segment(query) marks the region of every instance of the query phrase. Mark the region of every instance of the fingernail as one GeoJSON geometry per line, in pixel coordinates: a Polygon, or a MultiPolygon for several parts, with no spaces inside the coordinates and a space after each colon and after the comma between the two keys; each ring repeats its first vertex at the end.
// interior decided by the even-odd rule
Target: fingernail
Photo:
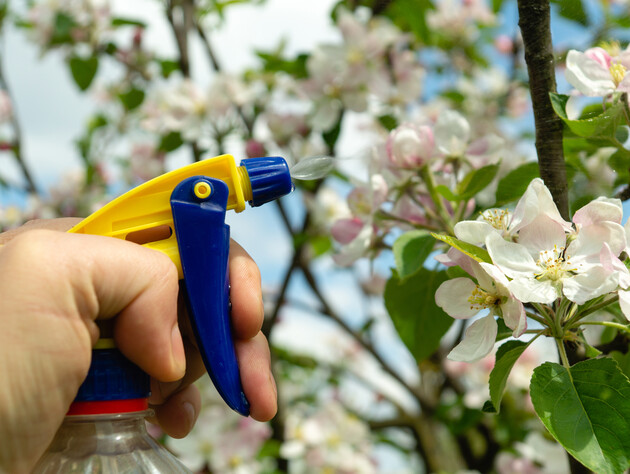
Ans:
{"type": "Polygon", "coordinates": [[[182,337],[179,328],[176,323],[172,330],[171,339],[171,348],[174,365],[178,373],[183,377],[186,367],[185,354],[182,337]]]}
{"type": "Polygon", "coordinates": [[[196,419],[197,415],[194,406],[189,402],[184,402],[183,405],[184,412],[186,413],[186,416],[188,424],[188,432],[190,432],[194,426],[196,419]]]}

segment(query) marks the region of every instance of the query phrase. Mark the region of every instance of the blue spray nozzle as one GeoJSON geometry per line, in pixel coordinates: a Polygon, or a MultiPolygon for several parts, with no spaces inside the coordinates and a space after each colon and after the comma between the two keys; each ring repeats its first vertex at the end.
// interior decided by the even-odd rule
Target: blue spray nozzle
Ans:
{"type": "Polygon", "coordinates": [[[245,167],[248,173],[252,191],[252,198],[249,202],[251,206],[256,207],[276,199],[290,193],[294,189],[288,165],[284,159],[280,157],[261,157],[257,158],[242,159],[241,166],[245,167]]]}

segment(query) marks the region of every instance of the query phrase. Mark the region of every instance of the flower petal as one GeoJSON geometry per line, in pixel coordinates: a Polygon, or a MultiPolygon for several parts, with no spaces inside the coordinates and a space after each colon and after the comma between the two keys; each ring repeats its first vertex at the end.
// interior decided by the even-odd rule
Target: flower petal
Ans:
{"type": "Polygon", "coordinates": [[[448,267],[453,266],[459,266],[470,275],[474,277],[474,272],[472,267],[472,263],[475,262],[472,258],[462,252],[458,250],[453,247],[450,247],[446,254],[442,254],[434,257],[437,261],[448,267]]]}
{"type": "Polygon", "coordinates": [[[610,72],[598,62],[590,58],[583,53],[571,49],[567,54],[565,76],[568,82],[583,94],[587,96],[604,96],[614,91],[616,87],[612,79],[610,72]]]}
{"type": "Polygon", "coordinates": [[[626,236],[624,228],[620,225],[613,222],[605,221],[599,223],[587,226],[579,230],[576,239],[567,247],[567,253],[574,262],[585,261],[595,263],[599,263],[599,254],[604,243],[608,244],[613,254],[618,255],[626,248],[626,236]]]}
{"type": "Polygon", "coordinates": [[[630,291],[619,290],[618,292],[620,308],[627,319],[630,321],[630,291]]]}
{"type": "Polygon", "coordinates": [[[569,300],[581,305],[592,299],[615,290],[619,283],[619,277],[617,273],[612,274],[605,270],[603,266],[593,266],[586,271],[571,278],[563,279],[563,293],[569,300]]]}
{"type": "Polygon", "coordinates": [[[477,314],[479,310],[472,307],[468,299],[477,286],[471,279],[462,277],[449,280],[442,283],[436,292],[435,297],[436,304],[439,306],[450,316],[457,319],[467,319],[477,314]]]}
{"type": "Polygon", "coordinates": [[[524,303],[530,302],[551,304],[551,303],[560,296],[559,292],[552,282],[548,280],[539,281],[533,277],[518,277],[509,282],[509,288],[513,295],[519,300],[524,303]]]}
{"type": "Polygon", "coordinates": [[[440,152],[446,155],[460,155],[465,152],[470,136],[470,126],[468,122],[462,115],[454,111],[448,110],[441,113],[434,128],[434,134],[435,142],[440,152]]]}
{"type": "MultiPolygon", "coordinates": [[[[491,279],[493,290],[499,296],[511,296],[508,288],[508,281],[506,277],[499,268],[494,265],[489,264],[484,262],[478,264],[491,279]]],[[[491,289],[485,287],[478,278],[480,285],[484,290],[488,291],[491,289]]]]}
{"type": "Polygon", "coordinates": [[[630,288],[630,272],[623,262],[611,251],[609,247],[605,242],[600,253],[600,261],[604,269],[609,273],[617,273],[619,280],[619,284],[621,288],[626,289],[630,288]]]}
{"type": "Polygon", "coordinates": [[[511,278],[519,276],[531,276],[538,272],[539,268],[526,248],[519,244],[506,241],[497,234],[490,234],[486,239],[486,246],[493,262],[504,274],[511,278]]]}
{"type": "Polygon", "coordinates": [[[498,233],[500,232],[485,221],[462,221],[455,224],[454,231],[455,235],[459,240],[476,245],[484,243],[487,236],[491,233],[498,233]]]}
{"type": "Polygon", "coordinates": [[[563,227],[545,214],[541,214],[534,219],[531,223],[521,228],[518,238],[518,243],[526,247],[530,254],[536,259],[540,256],[541,251],[557,248],[565,247],[566,243],[566,235],[563,227]]]}
{"type": "Polygon", "coordinates": [[[488,315],[472,323],[465,332],[464,339],[447,355],[448,359],[455,361],[473,362],[479,360],[491,352],[495,344],[497,332],[497,325],[493,315],[488,315]]]}
{"type": "Polygon", "coordinates": [[[363,257],[369,248],[371,243],[374,230],[372,223],[366,223],[355,238],[348,244],[342,247],[339,252],[333,256],[333,260],[340,266],[348,266],[360,258],[363,257]]]}
{"type": "Polygon", "coordinates": [[[513,329],[513,337],[518,337],[522,335],[527,328],[527,319],[522,302],[513,297],[509,297],[507,301],[500,306],[505,324],[511,329],[513,329]]]}
{"type": "Polygon", "coordinates": [[[600,197],[595,200],[590,202],[576,211],[572,219],[574,223],[579,224],[583,227],[604,221],[611,221],[621,225],[623,214],[621,200],[612,198],[600,197]]]}
{"type": "Polygon", "coordinates": [[[565,221],[560,214],[549,191],[540,178],[534,178],[527,187],[526,191],[517,204],[513,214],[509,229],[510,233],[516,232],[526,225],[532,222],[538,215],[543,214],[560,224],[565,230],[570,231],[572,228],[571,223],[565,221]]]}

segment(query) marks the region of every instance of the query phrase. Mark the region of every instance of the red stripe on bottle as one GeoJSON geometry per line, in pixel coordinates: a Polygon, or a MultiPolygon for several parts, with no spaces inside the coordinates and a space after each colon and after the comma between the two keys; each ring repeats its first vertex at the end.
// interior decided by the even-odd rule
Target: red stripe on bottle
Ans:
{"type": "Polygon", "coordinates": [[[148,398],[137,398],[139,399],[117,400],[95,401],[77,401],[72,403],[67,413],[67,416],[78,415],[93,415],[104,414],[127,413],[148,410],[148,398]]]}

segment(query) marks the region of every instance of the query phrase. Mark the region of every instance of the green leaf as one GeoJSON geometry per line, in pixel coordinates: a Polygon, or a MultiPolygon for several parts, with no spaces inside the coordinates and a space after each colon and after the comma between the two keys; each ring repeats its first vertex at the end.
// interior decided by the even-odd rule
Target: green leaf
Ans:
{"type": "Polygon", "coordinates": [[[421,268],[428,257],[433,250],[435,245],[435,240],[428,231],[420,230],[414,230],[406,233],[400,236],[393,244],[393,252],[397,270],[399,275],[402,280],[414,274],[421,268]]]}
{"type": "Polygon", "coordinates": [[[343,118],[344,114],[342,110],[334,126],[330,129],[322,133],[322,137],[327,146],[330,153],[333,153],[335,146],[340,135],[343,118]]]}
{"type": "Polygon", "coordinates": [[[508,327],[505,323],[503,318],[499,318],[496,320],[497,324],[497,331],[496,342],[499,342],[513,336],[513,330],[508,327]]]}
{"type": "Polygon", "coordinates": [[[146,23],[142,21],[126,18],[116,17],[118,18],[113,18],[111,22],[112,26],[132,26],[146,28],[146,23]]]}
{"type": "Polygon", "coordinates": [[[588,17],[585,10],[581,0],[552,0],[552,3],[559,5],[559,15],[567,19],[578,23],[584,26],[588,26],[588,17]]]}
{"type": "Polygon", "coordinates": [[[298,55],[293,59],[284,58],[284,45],[282,42],[279,47],[274,51],[270,52],[258,51],[254,52],[258,58],[263,61],[262,71],[274,73],[280,72],[288,74],[297,79],[304,79],[308,77],[307,63],[309,56],[303,53],[298,55]]]}
{"type": "Polygon", "coordinates": [[[439,348],[441,338],[448,331],[454,320],[435,304],[435,292],[440,285],[448,279],[445,271],[432,271],[422,268],[414,275],[402,281],[395,273],[387,282],[384,294],[385,305],[395,327],[401,339],[418,362],[427,358],[439,348]]]}
{"type": "Polygon", "coordinates": [[[404,31],[411,31],[421,41],[425,44],[430,44],[431,31],[426,21],[427,11],[434,8],[430,0],[397,0],[393,2],[390,2],[384,13],[400,28],[404,31]]]}
{"type": "Polygon", "coordinates": [[[499,167],[498,163],[493,165],[488,165],[478,169],[474,169],[465,176],[459,184],[457,188],[458,200],[467,200],[471,198],[479,192],[486,188],[492,181],[498,172],[499,167]]]}
{"type": "Polygon", "coordinates": [[[332,249],[332,242],[330,237],[326,235],[318,235],[311,237],[308,241],[313,252],[313,256],[316,257],[323,255],[332,249]]]}
{"type": "Polygon", "coordinates": [[[144,100],[145,96],[145,92],[139,89],[135,88],[131,88],[126,92],[119,94],[119,98],[124,106],[126,110],[132,110],[140,106],[144,100]]]}
{"type": "Polygon", "coordinates": [[[77,86],[84,91],[89,87],[93,80],[98,69],[99,61],[97,56],[92,56],[88,58],[82,58],[78,56],[72,56],[69,61],[71,72],[77,86]]]}
{"type": "Polygon", "coordinates": [[[496,413],[499,413],[501,400],[504,392],[508,377],[514,365],[523,352],[527,348],[528,344],[524,342],[512,340],[504,343],[497,349],[495,365],[491,372],[489,379],[490,400],[496,413]]]}
{"type": "Polygon", "coordinates": [[[492,8],[494,13],[498,13],[501,9],[503,4],[503,0],[492,0],[492,8]]]}
{"type": "Polygon", "coordinates": [[[586,360],[576,364],[569,370],[559,364],[548,362],[535,369],[530,386],[531,398],[536,412],[546,427],[557,441],[561,443],[568,452],[586,467],[598,473],[621,473],[630,466],[630,381],[620,370],[616,362],[608,358],[586,360]]]}
{"type": "Polygon", "coordinates": [[[100,113],[97,113],[89,119],[87,126],[88,132],[90,135],[94,133],[94,131],[107,125],[109,122],[106,116],[100,113]]]}
{"type": "Polygon", "coordinates": [[[74,39],[72,37],[72,31],[77,25],[77,24],[73,17],[63,12],[57,12],[55,18],[54,26],[49,44],[51,45],[58,45],[68,43],[74,43],[74,39]]]}
{"type": "Polygon", "coordinates": [[[566,106],[569,96],[555,93],[550,93],[550,99],[554,110],[557,114],[574,134],[580,137],[588,138],[614,140],[617,129],[623,122],[625,118],[625,110],[626,106],[623,100],[615,100],[599,113],[595,114],[590,113],[586,114],[586,118],[582,118],[575,120],[569,119],[566,113],[566,106]]]}
{"type": "Polygon", "coordinates": [[[446,243],[467,255],[477,261],[480,262],[492,263],[489,253],[484,249],[460,240],[454,237],[446,235],[431,233],[433,237],[446,243]]]}
{"type": "Polygon", "coordinates": [[[167,78],[174,72],[180,69],[179,62],[172,60],[158,60],[161,70],[162,77],[167,78]]]}
{"type": "Polygon", "coordinates": [[[183,142],[181,135],[177,132],[170,132],[170,133],[162,137],[158,149],[165,152],[171,152],[175,150],[181,146],[183,142]]]}
{"type": "Polygon", "coordinates": [[[459,198],[448,186],[444,185],[439,185],[434,189],[441,195],[448,200],[454,202],[460,200],[459,198]]]}
{"type": "Polygon", "coordinates": [[[386,130],[390,131],[397,127],[398,123],[397,118],[390,114],[386,114],[378,117],[378,121],[386,130]]]}
{"type": "Polygon", "coordinates": [[[621,352],[617,351],[613,351],[609,354],[618,363],[620,370],[627,376],[625,377],[630,377],[630,349],[625,354],[621,352]]]}
{"type": "Polygon", "coordinates": [[[513,170],[506,175],[499,181],[495,197],[496,205],[499,206],[518,200],[524,193],[528,185],[534,178],[539,177],[539,167],[537,162],[530,162],[522,165],[513,170]]]}

